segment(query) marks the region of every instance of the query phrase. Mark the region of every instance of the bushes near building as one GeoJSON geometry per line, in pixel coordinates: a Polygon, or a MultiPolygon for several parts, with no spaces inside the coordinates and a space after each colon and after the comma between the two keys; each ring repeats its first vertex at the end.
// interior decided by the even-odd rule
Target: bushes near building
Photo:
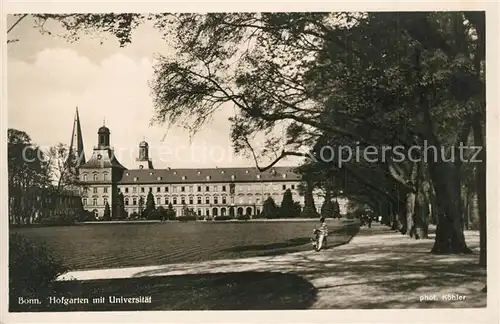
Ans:
{"type": "Polygon", "coordinates": [[[272,197],[269,197],[264,201],[262,213],[261,214],[263,218],[269,218],[267,219],[277,218],[279,214],[279,210],[274,201],[272,197]]]}
{"type": "Polygon", "coordinates": [[[167,219],[170,220],[174,220],[176,218],[176,214],[171,203],[169,203],[167,210],[167,219]]]}
{"type": "Polygon", "coordinates": [[[234,219],[230,216],[217,216],[213,218],[213,220],[218,221],[224,221],[234,219]]]}
{"type": "Polygon", "coordinates": [[[279,209],[279,217],[282,218],[289,218],[296,217],[300,216],[301,208],[299,203],[293,201],[292,193],[290,189],[287,189],[284,193],[281,205],[279,209]]]}

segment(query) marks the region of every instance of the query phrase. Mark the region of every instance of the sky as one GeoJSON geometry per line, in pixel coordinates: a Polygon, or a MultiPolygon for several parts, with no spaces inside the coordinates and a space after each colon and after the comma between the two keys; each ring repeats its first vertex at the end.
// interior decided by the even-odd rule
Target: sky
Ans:
{"type": "MultiPolygon", "coordinates": [[[[128,168],[135,168],[135,159],[138,154],[138,143],[144,139],[149,143],[151,156],[155,168],[181,168],[255,166],[255,161],[235,155],[231,147],[229,118],[234,114],[233,106],[227,105],[217,113],[209,123],[190,140],[188,132],[174,125],[150,126],[150,121],[153,116],[153,105],[148,81],[152,79],[154,53],[169,55],[169,48],[156,29],[148,25],[141,26],[134,32],[131,44],[124,48],[120,48],[116,39],[83,35],[77,42],[71,43],[59,36],[65,32],[55,23],[46,23],[45,28],[51,31],[51,35],[39,33],[31,17],[27,17],[8,34],[8,40],[19,40],[8,44],[8,92],[8,127],[24,131],[31,137],[33,142],[43,147],[49,147],[59,143],[69,144],[76,108],[78,106],[87,160],[91,155],[94,147],[97,143],[97,129],[104,124],[111,130],[111,143],[120,162],[128,168]]],[[[297,165],[300,160],[291,158],[277,165],[297,165]]],[[[16,18],[8,15],[7,26],[12,26],[16,18]]]]}

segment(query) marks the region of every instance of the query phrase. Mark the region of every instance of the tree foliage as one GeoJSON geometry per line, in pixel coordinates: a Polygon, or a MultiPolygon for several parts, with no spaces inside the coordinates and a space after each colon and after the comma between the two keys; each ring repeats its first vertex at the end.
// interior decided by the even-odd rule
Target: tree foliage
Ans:
{"type": "Polygon", "coordinates": [[[263,218],[273,219],[278,217],[279,213],[279,208],[277,207],[275,202],[271,196],[270,196],[264,201],[262,209],[261,216],[263,218]]]}
{"type": "Polygon", "coordinates": [[[292,193],[290,189],[286,189],[286,191],[284,192],[282,201],[279,210],[279,216],[282,217],[296,217],[300,216],[300,204],[299,206],[298,204],[299,208],[297,208],[297,204],[293,200],[293,198],[292,193]]]}
{"type": "Polygon", "coordinates": [[[154,218],[155,210],[156,210],[154,198],[153,194],[151,189],[150,189],[146,198],[146,205],[143,213],[143,217],[150,219],[154,218]]]}
{"type": "Polygon", "coordinates": [[[108,202],[106,202],[104,211],[103,218],[104,221],[108,221],[111,220],[111,212],[110,207],[108,202]]]}

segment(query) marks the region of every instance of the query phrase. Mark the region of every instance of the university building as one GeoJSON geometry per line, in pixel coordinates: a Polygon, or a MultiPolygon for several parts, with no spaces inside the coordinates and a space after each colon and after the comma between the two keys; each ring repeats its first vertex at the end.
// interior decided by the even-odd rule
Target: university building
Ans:
{"type": "MultiPolygon", "coordinates": [[[[294,201],[300,202],[302,206],[304,198],[298,194],[298,186],[301,181],[300,176],[290,167],[275,167],[265,172],[260,172],[254,167],[203,168],[177,169],[172,168],[155,169],[149,154],[149,144],[145,141],[139,142],[139,152],[134,169],[128,169],[119,162],[110,145],[110,130],[105,125],[99,128],[97,134],[97,143],[90,158],[85,160],[79,116],[77,111],[74,123],[72,140],[69,148],[80,156],[79,176],[82,186],[82,202],[85,209],[93,212],[98,219],[103,217],[106,203],[110,205],[111,212],[120,192],[124,195],[124,208],[128,214],[139,213],[140,198],[145,203],[149,190],[153,194],[156,207],[162,206],[166,209],[171,203],[177,216],[183,215],[185,208],[191,209],[199,216],[210,218],[220,216],[258,215],[262,210],[263,203],[270,195],[277,205],[281,204],[284,191],[290,188],[294,201]]],[[[318,212],[323,200],[322,197],[315,195],[315,202],[318,212]]]]}

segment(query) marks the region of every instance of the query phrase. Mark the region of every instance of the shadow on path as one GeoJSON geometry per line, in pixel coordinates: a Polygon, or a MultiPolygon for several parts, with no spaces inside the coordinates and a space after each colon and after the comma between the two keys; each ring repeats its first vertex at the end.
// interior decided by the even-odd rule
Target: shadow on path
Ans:
{"type": "Polygon", "coordinates": [[[158,310],[261,310],[304,309],[309,308],[316,300],[316,289],[306,280],[294,274],[286,274],[266,272],[238,272],[236,273],[221,273],[150,277],[119,279],[107,279],[87,281],[70,281],[57,283],[52,291],[40,297],[43,305],[18,305],[14,299],[10,301],[9,312],[18,312],[113,311],[158,310]],[[144,296],[151,296],[151,303],[119,303],[111,304],[108,300],[109,296],[137,297],[144,296]],[[47,296],[58,297],[63,296],[69,298],[73,297],[88,298],[90,302],[86,304],[49,304],[47,296]],[[92,298],[105,296],[106,303],[92,303],[92,298]]]}
{"type": "MultiPolygon", "coordinates": [[[[281,242],[276,242],[268,244],[260,244],[242,245],[223,249],[221,252],[240,253],[243,258],[246,252],[250,252],[256,256],[274,256],[289,253],[312,250],[312,246],[310,240],[312,238],[312,234],[311,237],[302,237],[294,238],[281,242]]],[[[327,239],[328,243],[328,247],[324,249],[328,249],[350,243],[351,239],[359,233],[360,228],[358,223],[352,223],[340,228],[335,229],[330,232],[327,239]]]]}

